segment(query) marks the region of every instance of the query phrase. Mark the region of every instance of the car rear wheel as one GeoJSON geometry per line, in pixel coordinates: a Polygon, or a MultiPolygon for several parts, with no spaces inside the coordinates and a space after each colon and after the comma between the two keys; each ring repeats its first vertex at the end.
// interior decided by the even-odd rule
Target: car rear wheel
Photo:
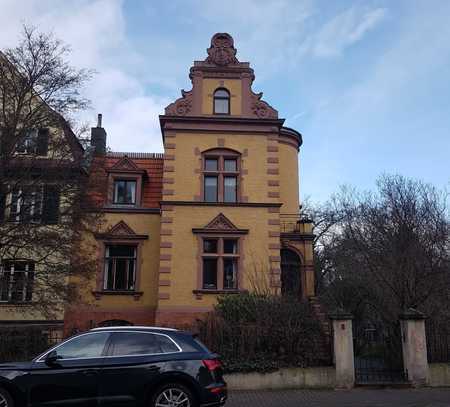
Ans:
{"type": "Polygon", "coordinates": [[[181,384],[175,383],[169,383],[160,387],[159,387],[152,397],[150,407],[198,407],[196,401],[191,391],[185,386],[181,384]]]}
{"type": "Polygon", "coordinates": [[[13,399],[12,398],[8,392],[4,389],[0,387],[0,407],[13,407],[14,405],[13,399]]]}

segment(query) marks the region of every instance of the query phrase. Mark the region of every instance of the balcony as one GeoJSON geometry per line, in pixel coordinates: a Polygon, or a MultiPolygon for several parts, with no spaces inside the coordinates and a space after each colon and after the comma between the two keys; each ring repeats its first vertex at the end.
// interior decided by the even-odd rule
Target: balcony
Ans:
{"type": "Polygon", "coordinates": [[[312,223],[311,219],[304,214],[280,214],[280,232],[282,237],[288,238],[293,239],[291,238],[306,240],[313,239],[314,237],[312,230],[312,223]]]}

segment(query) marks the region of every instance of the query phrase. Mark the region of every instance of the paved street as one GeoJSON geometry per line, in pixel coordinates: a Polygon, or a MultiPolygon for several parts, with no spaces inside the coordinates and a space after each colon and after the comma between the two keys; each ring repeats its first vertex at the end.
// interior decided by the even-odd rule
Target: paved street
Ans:
{"type": "Polygon", "coordinates": [[[450,388],[448,389],[423,389],[419,390],[413,389],[378,389],[374,390],[364,389],[357,389],[350,391],[324,391],[302,390],[270,391],[237,391],[231,392],[227,407],[309,407],[429,407],[450,407],[450,388]]]}

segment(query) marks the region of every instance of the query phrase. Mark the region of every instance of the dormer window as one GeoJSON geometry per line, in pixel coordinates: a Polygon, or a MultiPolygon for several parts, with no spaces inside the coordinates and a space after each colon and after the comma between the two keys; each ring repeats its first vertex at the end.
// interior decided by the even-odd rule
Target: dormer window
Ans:
{"type": "Polygon", "coordinates": [[[113,204],[119,204],[134,205],[136,202],[136,180],[114,179],[114,193],[113,204]]]}
{"type": "Polygon", "coordinates": [[[214,93],[214,114],[230,114],[230,94],[227,89],[222,88],[218,88],[214,93]]]}

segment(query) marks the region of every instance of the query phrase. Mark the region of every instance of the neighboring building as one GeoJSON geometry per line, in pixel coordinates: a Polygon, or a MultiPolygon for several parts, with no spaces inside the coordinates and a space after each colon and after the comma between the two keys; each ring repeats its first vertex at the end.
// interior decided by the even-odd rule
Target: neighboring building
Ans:
{"type": "Polygon", "coordinates": [[[68,306],[65,317],[66,331],[116,323],[172,325],[188,324],[212,308],[219,294],[237,294],[249,290],[267,290],[309,298],[314,296],[314,280],[311,224],[299,215],[299,187],[298,154],[303,138],[297,131],[283,126],[284,119],[278,118],[278,112],[251,90],[254,74],[248,63],[238,61],[232,38],[229,34],[214,34],[206,61],[196,61],[190,71],[192,90],[182,92],[182,97],[167,107],[160,119],[165,154],[133,153],[109,153],[105,151],[106,133],[101,127],[93,128],[92,144],[96,147],[93,175],[108,182],[109,194],[97,198],[103,200],[106,223],[102,231],[86,239],[97,249],[99,261],[97,278],[84,288],[84,305],[68,306]]]}
{"type": "MultiPolygon", "coordinates": [[[[60,189],[60,184],[56,183],[55,171],[74,171],[78,174],[83,171],[81,165],[85,151],[65,121],[61,118],[59,127],[25,129],[19,143],[14,146],[11,156],[6,160],[2,154],[0,189],[0,328],[9,327],[21,328],[33,326],[51,332],[63,332],[64,304],[60,301],[51,305],[51,312],[45,312],[35,304],[45,298],[45,269],[47,261],[57,251],[47,247],[45,252],[39,252],[39,248],[47,244],[45,240],[46,230],[51,234],[57,229],[61,219],[60,208],[65,198],[60,189]],[[64,155],[54,149],[55,145],[64,145],[64,155]],[[38,237],[44,240],[35,242],[31,239],[38,237]],[[61,163],[64,159],[68,164],[61,163]]],[[[60,259],[54,262],[62,267],[70,267],[70,259],[60,259]]],[[[3,147],[6,142],[0,126],[0,143],[3,147]]],[[[60,284],[65,284],[63,275],[61,278],[60,284]]],[[[54,273],[52,278],[57,278],[58,273],[54,273]]],[[[52,241],[56,241],[55,237],[50,237],[52,241]]]]}

